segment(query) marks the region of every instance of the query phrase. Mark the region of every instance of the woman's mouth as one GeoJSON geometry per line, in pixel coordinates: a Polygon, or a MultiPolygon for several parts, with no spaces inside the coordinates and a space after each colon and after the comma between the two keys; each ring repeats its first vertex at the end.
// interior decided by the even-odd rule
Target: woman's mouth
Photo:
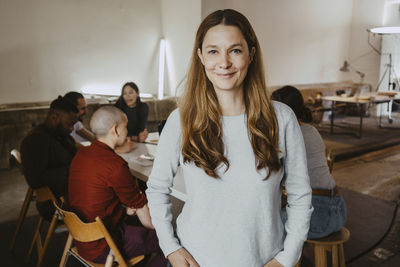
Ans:
{"type": "Polygon", "coordinates": [[[228,73],[216,73],[217,76],[223,78],[229,78],[235,74],[235,72],[230,72],[228,73]]]}

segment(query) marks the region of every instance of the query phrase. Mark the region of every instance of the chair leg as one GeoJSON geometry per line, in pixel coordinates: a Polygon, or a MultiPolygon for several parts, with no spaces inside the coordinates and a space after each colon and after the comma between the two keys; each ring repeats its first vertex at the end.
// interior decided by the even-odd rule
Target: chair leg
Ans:
{"type": "Polygon", "coordinates": [[[114,260],[114,256],[110,254],[107,256],[107,258],[104,266],[107,267],[112,267],[114,260]]]}
{"type": "Polygon", "coordinates": [[[60,267],[65,267],[67,260],[68,256],[69,256],[68,252],[71,247],[73,239],[71,234],[69,234],[68,238],[65,245],[61,260],[59,266],[60,267]]]}
{"type": "MultiPolygon", "coordinates": [[[[44,244],[42,248],[39,256],[38,259],[37,267],[40,267],[41,265],[46,252],[52,236],[54,232],[55,228],[57,224],[57,214],[56,211],[53,215],[50,225],[45,238],[44,244]]],[[[40,239],[40,236],[39,237],[40,239]]]]}
{"type": "Polygon", "coordinates": [[[30,259],[30,257],[34,247],[35,243],[37,243],[38,237],[40,237],[40,231],[41,225],[44,219],[42,218],[44,217],[40,217],[36,230],[28,252],[26,259],[27,263],[30,259]]]}
{"type": "Polygon", "coordinates": [[[15,245],[16,239],[19,233],[25,218],[26,214],[31,202],[33,194],[33,189],[30,187],[28,187],[24,201],[19,215],[17,224],[16,229],[13,236],[9,249],[11,251],[13,251],[15,245]]]}

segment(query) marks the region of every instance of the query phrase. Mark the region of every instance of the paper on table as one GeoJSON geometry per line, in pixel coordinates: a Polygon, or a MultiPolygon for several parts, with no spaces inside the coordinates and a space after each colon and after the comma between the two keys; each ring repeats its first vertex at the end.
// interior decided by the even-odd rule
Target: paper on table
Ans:
{"type": "Polygon", "coordinates": [[[153,161],[145,159],[138,157],[137,158],[133,158],[132,160],[133,162],[143,166],[151,166],[153,163],[153,161]]]}

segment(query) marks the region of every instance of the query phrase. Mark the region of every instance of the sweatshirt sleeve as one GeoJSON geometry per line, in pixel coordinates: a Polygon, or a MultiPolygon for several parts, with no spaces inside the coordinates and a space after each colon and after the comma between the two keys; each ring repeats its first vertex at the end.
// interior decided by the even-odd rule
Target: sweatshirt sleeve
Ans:
{"type": "Polygon", "coordinates": [[[288,219],[285,224],[285,229],[287,234],[284,243],[284,249],[274,257],[283,265],[285,266],[294,266],[300,257],[302,252],[303,243],[307,238],[311,215],[313,211],[311,200],[312,193],[309,180],[306,155],[303,137],[299,125],[295,116],[291,110],[289,110],[287,119],[282,132],[284,136],[280,136],[284,141],[285,154],[284,165],[285,175],[286,179],[285,183],[286,191],[288,198],[287,211],[288,219]]]}
{"type": "Polygon", "coordinates": [[[129,169],[128,165],[124,160],[124,162],[116,166],[113,174],[109,178],[109,186],[113,188],[114,191],[120,200],[123,204],[130,208],[139,209],[143,207],[147,202],[146,196],[141,191],[137,183],[136,178],[133,177],[129,169]]]}
{"type": "Polygon", "coordinates": [[[180,137],[180,120],[178,110],[174,110],[169,117],[160,137],[154,162],[152,172],[147,183],[148,188],[146,191],[151,216],[159,241],[160,246],[165,256],[167,256],[181,247],[181,246],[178,240],[174,235],[174,231],[171,223],[172,219],[170,196],[173,179],[177,171],[181,152],[180,137]]]}

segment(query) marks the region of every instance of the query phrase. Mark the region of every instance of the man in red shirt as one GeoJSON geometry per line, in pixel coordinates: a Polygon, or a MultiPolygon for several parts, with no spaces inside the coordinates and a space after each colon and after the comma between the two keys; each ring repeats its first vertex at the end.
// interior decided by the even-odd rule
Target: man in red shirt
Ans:
{"type": "MultiPolygon", "coordinates": [[[[90,123],[92,131],[96,134],[97,140],[90,145],[79,150],[71,163],[69,178],[69,202],[72,209],[86,222],[94,222],[96,215],[101,218],[113,237],[122,254],[128,259],[138,255],[156,253],[149,266],[167,266],[167,261],[160,249],[148,209],[146,196],[140,190],[135,179],[130,172],[127,162],[114,152],[114,148],[124,143],[127,135],[127,119],[125,114],[115,107],[107,106],[99,109],[94,113],[90,123]],[[129,215],[136,214],[140,222],[145,227],[129,225],[124,221],[125,211],[129,215]]],[[[85,243],[75,241],[79,253],[86,259],[98,263],[104,263],[110,250],[105,240],[101,240],[85,243]]]]}

